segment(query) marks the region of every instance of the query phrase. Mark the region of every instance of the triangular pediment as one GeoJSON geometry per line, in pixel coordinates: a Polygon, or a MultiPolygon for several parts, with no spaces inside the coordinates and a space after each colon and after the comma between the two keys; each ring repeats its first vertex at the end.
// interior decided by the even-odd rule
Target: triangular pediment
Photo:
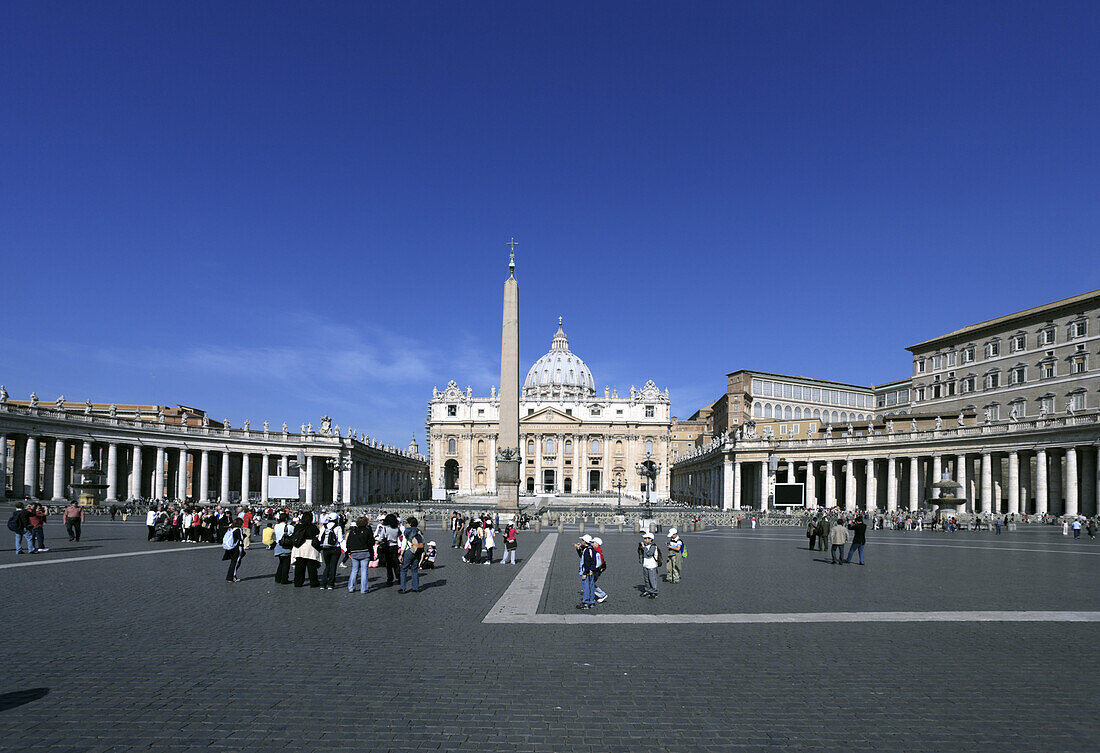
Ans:
{"type": "Polygon", "coordinates": [[[578,425],[582,423],[580,419],[575,416],[569,415],[553,407],[546,407],[532,414],[521,417],[520,424],[533,423],[556,423],[578,425]]]}

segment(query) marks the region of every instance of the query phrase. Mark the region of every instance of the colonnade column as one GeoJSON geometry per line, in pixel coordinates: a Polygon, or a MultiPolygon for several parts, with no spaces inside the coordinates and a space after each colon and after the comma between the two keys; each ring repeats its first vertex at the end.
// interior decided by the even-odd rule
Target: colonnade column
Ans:
{"type": "Polygon", "coordinates": [[[343,478],[343,501],[345,505],[353,504],[353,500],[352,495],[353,491],[352,486],[352,476],[350,463],[347,469],[340,471],[343,478]]]}
{"type": "Polygon", "coordinates": [[[165,498],[165,468],[166,452],[164,447],[156,447],[155,485],[154,495],[156,499],[161,500],[165,498]]]}
{"type": "Polygon", "coordinates": [[[111,503],[117,502],[118,490],[118,447],[117,443],[108,443],[108,450],[107,475],[107,491],[106,502],[111,503]]]}
{"type": "Polygon", "coordinates": [[[720,503],[721,509],[726,510],[732,509],[732,496],[734,465],[729,457],[723,457],[723,472],[722,495],[720,503]]]}
{"type": "Polygon", "coordinates": [[[1063,498],[1063,483],[1062,458],[1055,453],[1048,453],[1050,462],[1050,466],[1048,470],[1048,492],[1049,496],[1048,511],[1052,514],[1060,514],[1063,510],[1062,502],[1063,498]]]}
{"type": "Polygon", "coordinates": [[[854,470],[854,460],[848,457],[845,461],[845,511],[852,511],[856,509],[857,500],[856,498],[857,494],[856,490],[857,488],[854,470]]]}
{"type": "Polygon", "coordinates": [[[914,456],[909,458],[909,490],[908,509],[911,511],[917,511],[919,502],[919,457],[914,456]]]}
{"type": "Polygon", "coordinates": [[[305,481],[305,506],[313,506],[313,475],[314,459],[312,455],[306,456],[305,481]]]}
{"type": "Polygon", "coordinates": [[[28,435],[26,442],[24,458],[24,465],[23,494],[17,496],[22,497],[24,496],[31,499],[35,499],[37,495],[38,457],[38,450],[36,438],[28,435]]]}
{"type": "Polygon", "coordinates": [[[130,499],[140,499],[142,495],[142,445],[134,445],[132,449],[130,491],[130,499]]]}
{"type": "Polygon", "coordinates": [[[270,458],[268,453],[262,454],[261,473],[261,504],[266,505],[269,499],[269,483],[268,479],[270,467],[270,458]]]}
{"type": "Polygon", "coordinates": [[[990,514],[992,511],[992,460],[991,453],[987,451],[981,453],[981,509],[983,514],[990,514]]]}
{"type": "Polygon", "coordinates": [[[1047,512],[1048,508],[1048,481],[1047,454],[1045,448],[1041,448],[1036,451],[1036,477],[1035,481],[1036,495],[1035,514],[1040,515],[1047,512]]]}
{"type": "Polygon", "coordinates": [[[201,451],[200,460],[200,474],[198,488],[199,501],[203,503],[207,502],[209,495],[209,451],[205,449],[201,451]]]}
{"type": "Polygon", "coordinates": [[[219,492],[222,505],[228,505],[230,480],[230,453],[227,451],[221,451],[220,487],[219,492]]]}
{"type": "Polygon", "coordinates": [[[806,484],[805,489],[806,493],[805,506],[808,510],[817,506],[816,491],[816,482],[814,465],[814,461],[808,459],[806,465],[806,484]]]}
{"type": "MultiPolygon", "coordinates": [[[[51,501],[56,502],[61,502],[66,501],[65,492],[66,443],[64,439],[56,439],[54,450],[53,487],[53,497],[51,501]]],[[[6,450],[6,447],[0,447],[0,450],[6,450]]]]}
{"type": "Polygon", "coordinates": [[[187,500],[187,469],[188,453],[186,449],[182,448],[178,451],[177,486],[177,497],[182,501],[187,500]]]}
{"type": "Polygon", "coordinates": [[[872,457],[865,460],[866,473],[865,478],[865,508],[868,512],[873,511],[876,507],[876,492],[877,492],[875,480],[875,461],[872,457]]]}
{"type": "Polygon", "coordinates": [[[7,438],[5,434],[0,434],[0,499],[6,498],[7,478],[7,438]]]}
{"type": "Polygon", "coordinates": [[[245,452],[242,455],[241,497],[241,504],[248,504],[249,494],[250,459],[249,453],[245,452]]]}
{"type": "Polygon", "coordinates": [[[1079,508],[1078,471],[1077,453],[1075,447],[1070,447],[1065,450],[1066,465],[1065,470],[1065,506],[1064,515],[1077,515],[1079,508]]]}
{"type": "Polygon", "coordinates": [[[955,481],[960,484],[959,491],[962,498],[966,501],[963,506],[968,512],[973,510],[970,504],[970,497],[968,479],[968,464],[966,454],[961,454],[956,456],[956,476],[955,481]]]}
{"type": "Polygon", "coordinates": [[[895,458],[891,457],[887,458],[888,465],[887,474],[887,497],[886,502],[887,506],[887,510],[892,512],[897,510],[897,485],[896,462],[895,458]]]}
{"type": "Polygon", "coordinates": [[[768,462],[766,459],[758,463],[760,479],[759,498],[759,508],[762,513],[768,510],[768,501],[770,481],[768,462]]]}
{"type": "Polygon", "coordinates": [[[1096,447],[1096,461],[1094,465],[1095,476],[1094,480],[1095,484],[1093,497],[1094,503],[1093,514],[1100,514],[1100,442],[1096,447]]]}
{"type": "Polygon", "coordinates": [[[739,510],[741,506],[741,492],[743,472],[742,462],[736,460],[733,464],[733,490],[732,499],[733,509],[739,510]]]}
{"type": "Polygon", "coordinates": [[[833,508],[837,505],[834,469],[832,458],[825,461],[825,493],[824,506],[827,508],[833,508]]]}
{"type": "Polygon", "coordinates": [[[933,455],[932,460],[932,484],[931,497],[934,499],[940,497],[940,491],[933,485],[942,479],[942,459],[940,455],[933,455]]]}
{"type": "Polygon", "coordinates": [[[1010,514],[1019,514],[1020,510],[1020,496],[1019,455],[1019,451],[1011,451],[1008,458],[1009,462],[1008,471],[1009,476],[1008,487],[1008,508],[1007,512],[1010,514]]]}

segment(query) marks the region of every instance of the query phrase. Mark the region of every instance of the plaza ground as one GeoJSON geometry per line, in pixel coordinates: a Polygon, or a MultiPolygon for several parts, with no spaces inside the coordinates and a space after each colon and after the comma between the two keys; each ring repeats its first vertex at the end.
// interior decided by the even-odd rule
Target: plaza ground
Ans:
{"type": "MultiPolygon", "coordinates": [[[[485,623],[529,558],[551,534],[521,533],[518,567],[463,565],[437,522],[427,533],[441,544],[440,568],[423,576],[421,594],[399,595],[395,586],[363,595],[275,586],[271,553],[253,547],[242,565],[242,583],[227,585],[219,548],[147,543],[141,522],[92,521],[79,544],[69,544],[60,525],[48,524],[49,554],[16,556],[10,546],[0,556],[5,596],[1,624],[11,648],[0,677],[0,737],[6,749],[32,748],[58,751],[221,750],[365,751],[370,750],[584,751],[825,749],[938,750],[1095,750],[1092,713],[1098,644],[1100,543],[1063,537],[1055,527],[1030,528],[1014,534],[869,532],[866,566],[831,566],[824,552],[808,552],[800,529],[714,530],[689,534],[683,583],[661,584],[658,600],[639,599],[636,536],[604,533],[610,568],[601,582],[611,598],[591,612],[579,612],[574,530],[556,537],[538,598],[538,615],[623,616],[620,624],[485,623]],[[908,613],[988,610],[1075,613],[1089,620],[721,624],[698,620],[705,615],[779,613],[871,613],[897,610],[908,613]],[[680,615],[685,621],[659,625],[629,622],[649,614],[680,615]]],[[[385,578],[373,570],[372,587],[385,578]]]]}

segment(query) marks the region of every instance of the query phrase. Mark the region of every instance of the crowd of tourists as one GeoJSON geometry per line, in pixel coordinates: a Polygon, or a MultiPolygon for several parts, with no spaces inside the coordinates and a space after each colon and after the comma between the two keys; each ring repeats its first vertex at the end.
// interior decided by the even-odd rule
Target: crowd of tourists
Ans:
{"type": "Polygon", "coordinates": [[[494,516],[487,514],[465,518],[456,512],[452,514],[450,525],[452,533],[452,547],[464,549],[462,561],[467,564],[492,564],[498,546],[504,546],[500,564],[514,564],[518,541],[516,525],[510,521],[505,523],[503,531],[500,530],[501,524],[499,513],[494,516]]]}

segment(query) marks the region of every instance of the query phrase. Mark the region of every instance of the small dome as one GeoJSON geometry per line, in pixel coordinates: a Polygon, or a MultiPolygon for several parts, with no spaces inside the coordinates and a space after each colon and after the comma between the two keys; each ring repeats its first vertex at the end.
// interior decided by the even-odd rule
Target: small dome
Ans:
{"type": "Polygon", "coordinates": [[[590,396],[595,394],[594,378],[585,362],[570,351],[567,338],[563,330],[561,317],[559,317],[559,325],[549,352],[535,362],[529,371],[524,383],[524,395],[535,394],[540,390],[555,392],[567,391],[590,396]]]}

